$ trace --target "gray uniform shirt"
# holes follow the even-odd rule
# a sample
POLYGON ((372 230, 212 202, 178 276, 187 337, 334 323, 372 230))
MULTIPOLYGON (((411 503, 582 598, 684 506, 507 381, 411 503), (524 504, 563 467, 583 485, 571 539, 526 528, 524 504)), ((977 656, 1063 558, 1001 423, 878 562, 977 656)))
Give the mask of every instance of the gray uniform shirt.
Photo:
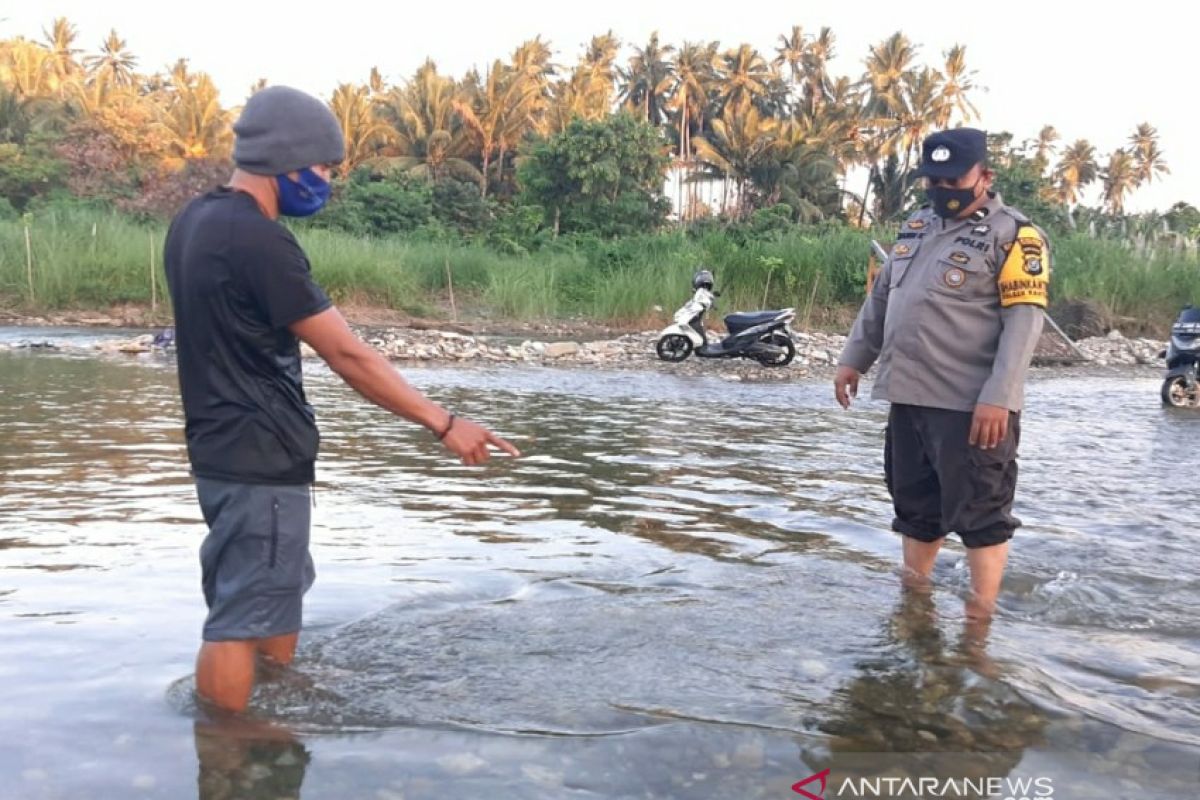
POLYGON ((930 209, 920 209, 902 225, 900 235, 857 318, 838 363, 864 373, 879 360, 872 397, 896 403, 969 412, 980 402, 1019 411, 1023 407, 1025 374, 1043 328, 1043 309, 1035 304, 1022 304, 1001 308, 998 281, 1000 269, 1016 238, 1018 227, 1029 221, 1015 209, 1004 206, 1000 195, 993 195, 987 204, 966 220, 943 220, 930 209))

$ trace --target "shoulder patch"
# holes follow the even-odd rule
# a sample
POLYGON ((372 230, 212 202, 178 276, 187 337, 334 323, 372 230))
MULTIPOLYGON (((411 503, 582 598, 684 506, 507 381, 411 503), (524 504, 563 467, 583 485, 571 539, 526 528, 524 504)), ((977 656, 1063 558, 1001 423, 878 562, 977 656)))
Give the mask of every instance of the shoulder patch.
POLYGON ((1049 256, 1044 238, 1036 228, 1029 224, 1023 224, 1018 228, 1016 237, 999 272, 998 283, 1001 307, 1008 307, 1020 304, 1031 304, 1045 308, 1048 303, 1048 289, 1050 273, 1049 256))

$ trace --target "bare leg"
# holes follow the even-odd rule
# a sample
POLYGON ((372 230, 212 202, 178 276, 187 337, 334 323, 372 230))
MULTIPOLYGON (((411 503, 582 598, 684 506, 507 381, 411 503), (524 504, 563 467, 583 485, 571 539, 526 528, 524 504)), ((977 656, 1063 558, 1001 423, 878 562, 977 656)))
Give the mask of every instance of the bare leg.
POLYGON ((903 582, 906 587, 912 589, 928 589, 929 581, 943 540, 939 539, 933 542, 923 542, 907 536, 902 536, 904 568, 903 582))
POLYGON ((293 660, 298 640, 299 632, 295 632, 265 639, 258 640, 257 645, 258 652, 275 664, 282 666, 288 666, 293 660))
POLYGON ((1008 556, 1009 544, 1005 543, 986 547, 966 549, 973 593, 966 603, 966 615, 968 619, 979 620, 989 619, 994 612, 1008 556))
POLYGON ((234 712, 241 712, 246 708, 254 684, 257 641, 251 640, 234 641, 204 642, 197 657, 196 676, 196 693, 203 699, 222 709, 234 712))

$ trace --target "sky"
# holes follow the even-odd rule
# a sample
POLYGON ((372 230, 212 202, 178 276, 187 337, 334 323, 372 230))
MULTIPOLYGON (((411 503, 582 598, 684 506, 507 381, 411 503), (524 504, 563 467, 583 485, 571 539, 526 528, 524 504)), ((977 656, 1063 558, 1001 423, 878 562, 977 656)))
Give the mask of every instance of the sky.
POLYGON ((625 45, 644 43, 655 29, 665 43, 717 40, 726 48, 746 41, 771 58, 781 35, 797 24, 812 34, 829 25, 838 40, 831 73, 859 77, 869 46, 901 30, 919 46, 918 61, 937 67, 948 47, 963 43, 978 84, 987 89, 974 97, 981 118, 973 123, 991 131, 1008 130, 1016 141, 1034 137, 1043 124, 1054 124, 1065 141, 1087 137, 1102 155, 1125 143, 1139 122, 1156 125, 1171 173, 1138 191, 1126 202, 1129 211, 1164 209, 1182 199, 1200 207, 1200 158, 1196 158, 1200 97, 1188 75, 1195 73, 1196 41, 1194 15, 1183 0, 1146 0, 1105 8, 1094 2, 1009 0, 998 3, 887 3, 875 1, 742 2, 622 0, 582 3, 545 0, 454 0, 442 3, 336 3, 208 0, 203 3, 142 2, 133 0, 41 0, 36 3, 0 3, 0 37, 21 35, 38 40, 55 16, 67 16, 78 28, 82 49, 96 51, 111 27, 116 29, 139 60, 138 71, 164 69, 182 56, 214 78, 226 105, 239 105, 256 79, 295 86, 327 99, 340 82, 364 82, 374 65, 392 82, 409 76, 430 56, 444 73, 456 75, 507 56, 523 41, 539 34, 557 53, 556 63, 573 65, 591 36, 611 29, 625 45))

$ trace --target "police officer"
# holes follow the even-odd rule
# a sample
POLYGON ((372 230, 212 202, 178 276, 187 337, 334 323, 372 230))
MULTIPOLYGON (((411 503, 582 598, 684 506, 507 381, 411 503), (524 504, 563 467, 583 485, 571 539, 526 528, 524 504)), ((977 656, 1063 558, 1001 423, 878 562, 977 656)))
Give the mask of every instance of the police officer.
POLYGON ((977 129, 960 128, 933 133, 923 143, 919 174, 926 179, 929 203, 905 221, 893 249, 861 310, 841 356, 834 384, 837 401, 846 409, 856 395, 860 376, 878 361, 873 397, 891 402, 885 447, 885 474, 895 513, 892 529, 902 534, 905 575, 910 581, 927 582, 942 541, 949 532, 958 533, 967 550, 973 592, 965 607, 969 619, 986 620, 992 614, 1007 559, 1009 541, 1020 522, 1010 514, 1017 480, 1017 450, 1026 371, 1042 329, 1050 266, 1045 234, 991 189, 994 173, 987 166, 986 133, 977 129))

